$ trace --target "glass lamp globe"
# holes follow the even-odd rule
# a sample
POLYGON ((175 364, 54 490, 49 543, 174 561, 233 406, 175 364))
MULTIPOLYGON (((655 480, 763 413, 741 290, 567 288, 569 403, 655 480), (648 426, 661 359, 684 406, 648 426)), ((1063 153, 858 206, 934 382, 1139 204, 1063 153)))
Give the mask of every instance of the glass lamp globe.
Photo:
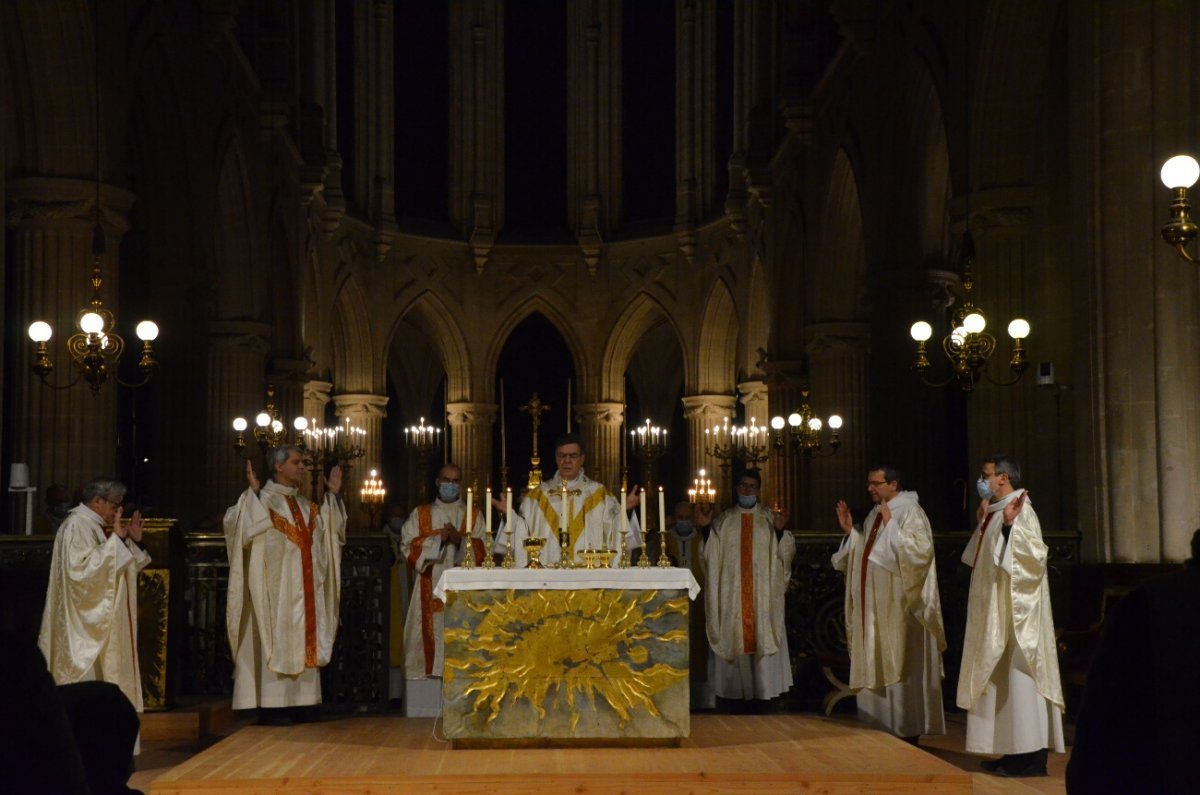
POLYGON ((93 334, 101 332, 104 327, 104 323, 103 319, 98 313, 92 312, 87 312, 79 319, 79 327, 84 333, 93 334))
POLYGON ((278 420, 274 420, 271 424, 271 429, 274 433, 278 433, 283 430, 283 423, 278 420))
POLYGON ((793 413, 789 415, 787 422, 791 427, 797 427, 801 425, 802 421, 802 416, 798 413, 793 413))
POLYGON ((256 416, 255 421, 256 425, 261 428, 267 428, 271 423, 272 418, 267 412, 261 412, 256 416))
POLYGON ((150 342, 155 340, 159 334, 159 329, 156 323, 148 320, 144 320, 137 324, 135 331, 137 337, 144 342, 150 342))
POLYGON ((932 327, 927 321, 918 321, 911 326, 910 333, 912 339, 919 342, 923 342, 929 340, 932 335, 932 327))
POLYGON ((1024 339, 1030 334, 1030 325, 1025 319, 1017 318, 1010 322, 1008 326, 1008 334, 1014 339, 1024 339))
POLYGON ((48 341, 52 335, 52 328, 49 323, 42 321, 36 321, 29 326, 28 335, 32 341, 40 343, 48 341))
POLYGON ((963 327, 968 334, 977 334, 982 332, 986 326, 986 321, 982 314, 974 312, 965 317, 963 321, 963 327))
POLYGON ((1164 162, 1160 172, 1160 177, 1165 186, 1172 189, 1179 188, 1191 188, 1200 178, 1200 166, 1195 159, 1187 155, 1177 155, 1164 162))
POLYGON ((809 429, 813 431, 817 431, 821 430, 822 426, 822 422, 819 418, 813 417, 808 422, 809 429))
POLYGON ((830 416, 828 420, 828 425, 831 429, 835 430, 839 430, 843 425, 843 421, 840 416, 835 414, 830 416))
POLYGON ((302 432, 306 430, 308 426, 308 422, 306 418, 302 417, 296 417, 293 422, 293 426, 296 431, 302 432))
POLYGON ((785 419, 781 416, 776 416, 771 419, 770 424, 773 429, 778 430, 782 430, 785 426, 785 419))
POLYGON ((233 420, 232 426, 234 430, 238 432, 244 432, 248 426, 246 419, 242 417, 238 417, 233 420))

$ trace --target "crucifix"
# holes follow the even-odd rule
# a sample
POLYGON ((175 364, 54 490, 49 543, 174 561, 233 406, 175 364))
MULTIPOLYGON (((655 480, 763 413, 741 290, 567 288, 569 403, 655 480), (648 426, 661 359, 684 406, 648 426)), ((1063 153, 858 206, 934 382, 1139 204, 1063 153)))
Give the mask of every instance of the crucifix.
POLYGON ((540 400, 538 393, 534 392, 528 403, 521 406, 519 410, 529 415, 532 421, 533 444, 530 462, 531 467, 526 488, 531 491, 539 487, 542 477, 540 466, 540 458, 538 454, 538 430, 540 423, 540 415, 548 412, 551 407, 540 400))

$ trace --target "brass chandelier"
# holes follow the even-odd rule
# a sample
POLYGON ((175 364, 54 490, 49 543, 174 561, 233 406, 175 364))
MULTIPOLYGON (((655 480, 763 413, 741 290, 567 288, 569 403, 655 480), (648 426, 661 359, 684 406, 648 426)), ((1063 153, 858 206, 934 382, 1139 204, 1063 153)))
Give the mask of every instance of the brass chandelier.
POLYGON ((101 387, 111 375, 118 384, 131 388, 144 386, 155 376, 159 365, 153 354, 152 343, 160 333, 157 324, 147 319, 137 323, 135 333, 143 344, 138 366, 140 378, 130 382, 122 380, 119 373, 119 361, 125 350, 125 341, 115 329, 116 320, 112 312, 104 307, 100 294, 102 284, 101 265, 105 252, 105 234, 101 223, 100 198, 101 173, 100 166, 100 100, 98 15, 97 4, 93 3, 95 158, 96 170, 91 282, 92 296, 90 303, 78 313, 75 323, 77 331, 67 339, 67 347, 76 376, 65 384, 53 384, 48 380, 54 368, 46 345, 53 335, 53 327, 45 320, 37 320, 28 327, 28 337, 36 344, 31 369, 46 385, 56 389, 68 389, 81 381, 86 381, 93 395, 98 395, 101 387))
POLYGON ((1023 341, 1030 333, 1029 322, 1018 317, 1008 324, 1007 332, 1013 342, 1008 365, 1013 375, 1009 380, 996 380, 989 372, 988 364, 997 344, 996 338, 985 331, 987 321, 981 309, 972 303, 974 244, 969 230, 964 233, 962 244, 963 273, 962 277, 963 299, 951 315, 950 331, 940 342, 950 366, 950 374, 943 380, 931 380, 928 375, 931 365, 927 355, 926 344, 933 334, 933 327, 924 320, 914 323, 910 330, 911 337, 917 344, 912 368, 926 385, 942 388, 955 382, 963 392, 970 392, 982 378, 997 386, 1009 386, 1019 381, 1028 365, 1023 341))
POLYGON ((842 419, 838 414, 831 415, 825 423, 814 413, 809 403, 809 388, 805 385, 801 389, 801 406, 785 419, 782 415, 771 418, 772 443, 777 454, 784 457, 799 456, 806 458, 831 456, 836 453, 841 444, 840 433, 843 423, 842 419), (827 427, 829 434, 827 440, 822 432, 827 427))

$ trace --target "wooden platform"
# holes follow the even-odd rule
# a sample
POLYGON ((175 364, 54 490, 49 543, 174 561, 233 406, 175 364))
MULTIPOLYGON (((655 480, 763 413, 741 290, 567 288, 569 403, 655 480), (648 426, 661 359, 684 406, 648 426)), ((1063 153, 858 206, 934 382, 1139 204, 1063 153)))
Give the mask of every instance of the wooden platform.
POLYGON ((391 717, 354 718, 288 727, 246 727, 153 781, 149 791, 155 795, 211 793, 335 792, 359 794, 410 791, 489 793, 744 793, 765 791, 839 793, 971 793, 971 774, 886 734, 807 715, 751 716, 693 715, 691 737, 673 749, 588 748, 556 749, 451 750, 449 744, 434 737, 435 720, 391 717))

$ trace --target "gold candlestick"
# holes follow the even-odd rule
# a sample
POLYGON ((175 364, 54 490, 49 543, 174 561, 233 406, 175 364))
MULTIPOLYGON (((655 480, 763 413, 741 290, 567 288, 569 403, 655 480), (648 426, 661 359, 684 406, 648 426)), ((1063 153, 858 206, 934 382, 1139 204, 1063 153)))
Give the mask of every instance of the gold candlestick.
POLYGON ((507 522, 505 528, 507 535, 506 553, 501 565, 505 569, 511 569, 515 568, 515 559, 513 555, 512 536, 512 522, 507 522))

